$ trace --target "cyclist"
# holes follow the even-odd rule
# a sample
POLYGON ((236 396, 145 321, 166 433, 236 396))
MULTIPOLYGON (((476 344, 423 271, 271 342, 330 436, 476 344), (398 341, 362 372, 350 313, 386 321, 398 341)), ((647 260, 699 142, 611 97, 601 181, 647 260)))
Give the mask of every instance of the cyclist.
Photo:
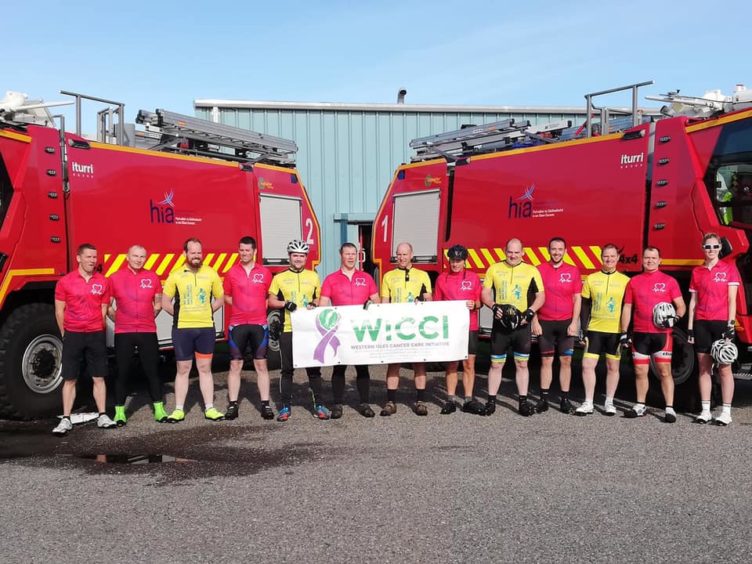
POLYGON ((238 417, 241 374, 246 350, 250 348, 257 377, 257 384, 261 401, 261 416, 268 420, 275 418, 270 403, 270 380, 266 357, 269 338, 267 319, 267 299, 273 275, 270 270, 256 262, 257 243, 252 236, 243 236, 239 242, 238 254, 239 260, 227 273, 224 280, 224 291, 225 303, 232 309, 228 329, 228 341, 231 358, 227 382, 229 403, 224 418, 232 420, 238 417))
MULTIPOLYGON (((407 242, 402 242, 397 245, 396 254, 397 267, 384 275, 381 290, 382 303, 408 303, 420 301, 431 301, 431 281, 426 272, 413 267, 413 246, 407 242)), ((380 413, 381 417, 396 414, 396 394, 399 382, 399 376, 401 364, 397 363, 388 364, 386 381, 387 385, 387 401, 380 413)), ((414 412, 420 416, 425 416, 429 413, 425 404, 426 371, 424 362, 412 362, 416 392, 416 402, 414 406, 414 412)))
MULTIPOLYGON (((435 301, 448 300, 459 300, 465 303, 470 313, 470 320, 468 344, 468 358, 463 361, 463 382, 464 400, 461 404, 464 412, 482 414, 484 410, 484 406, 474 399, 473 394, 475 375, 475 361, 478 343, 479 320, 478 311, 480 307, 481 282, 476 273, 466 269, 465 264, 468 257, 468 250, 463 245, 454 245, 447 252, 450 269, 439 275, 436 281, 433 296, 435 301)), ((457 372, 459 361, 453 361, 446 364, 446 381, 448 400, 442 408, 441 414, 450 414, 456 411, 456 406, 461 403, 456 394, 458 379, 457 372)))
MULTIPOLYGON (((345 242, 340 248, 341 268, 327 276, 323 283, 319 302, 320 306, 336 306, 361 305, 367 308, 372 303, 379 303, 379 297, 377 288, 373 279, 369 274, 356 269, 357 255, 357 248, 353 243, 345 242)), ((376 415, 369 404, 370 375, 368 365, 356 365, 356 384, 360 401, 357 410, 362 416, 369 418, 376 415)), ((342 407, 344 395, 346 365, 335 365, 332 372, 332 387, 334 403, 331 413, 331 419, 341 418, 344 412, 342 407)))
POLYGON ((223 306, 223 292, 222 283, 218 274, 208 266, 203 264, 203 252, 201 240, 192 237, 183 244, 185 263, 170 273, 164 285, 162 299, 162 308, 174 318, 172 336, 177 366, 175 381, 175 408, 168 418, 168 422, 175 423, 182 422, 185 418, 185 405, 189 384, 189 376, 194 356, 199 376, 199 383, 204 402, 204 415, 207 420, 218 421, 224 419, 224 415, 213 406, 214 385, 211 367, 216 337, 213 313, 223 306))
MULTIPOLYGON (((694 343, 699 365, 699 381, 702 411, 694 420, 699 423, 708 423, 712 418, 710 408, 712 359, 709 354, 713 342, 722 339, 733 340, 735 335, 734 322, 736 315, 736 303, 740 282, 739 274, 734 264, 719 260, 721 241, 719 236, 713 232, 704 235, 702 244, 705 260, 703 265, 696 267, 693 271, 689 290, 691 294, 688 325, 690 341, 694 343)), ((731 423, 731 407, 734 391, 734 379, 730 364, 719 364, 718 369, 723 403, 721 413, 715 419, 716 423, 723 426, 731 423)))
POLYGON ((607 372, 604 414, 608 416, 615 415, 614 397, 618 386, 620 361, 619 333, 623 299, 630 278, 616 270, 621 254, 614 244, 609 243, 602 247, 601 254, 602 267, 600 271, 587 276, 583 285, 580 326, 585 332, 585 349, 582 362, 582 376, 585 393, 585 401, 574 411, 577 416, 585 416, 594 413, 594 395, 596 383, 596 368, 601 354, 605 355, 607 372))
POLYGON ((516 371, 516 381, 519 397, 518 412, 524 416, 534 415, 535 407, 527 398, 529 379, 528 361, 531 343, 531 331, 530 322, 545 301, 544 287, 539 271, 533 266, 522 262, 523 246, 519 239, 513 238, 508 241, 505 247, 506 259, 491 266, 485 276, 481 298, 483 303, 492 310, 494 315, 491 339, 491 366, 488 376, 488 398, 485 410, 487 416, 495 412, 498 391, 501 384, 503 366, 506 361, 507 351, 511 347, 513 352, 516 371))
MULTIPOLYGON (((280 390, 281 394, 281 406, 276 420, 284 422, 290 419, 293 388, 293 349, 291 313, 298 308, 314 308, 317 304, 320 287, 319 277, 316 272, 305 268, 310 246, 305 241, 293 240, 288 244, 289 268, 275 275, 269 290, 268 301, 270 308, 281 309, 284 320, 283 331, 279 338, 281 365, 280 390)), ((322 397, 321 370, 317 367, 306 367, 306 371, 312 396, 314 413, 317 418, 324 420, 330 419, 330 411, 321 403, 322 397)))
POLYGON ((546 412, 549 407, 548 400, 549 390, 553 377, 553 365, 554 355, 558 354, 560 364, 559 379, 561 395, 560 402, 561 411, 569 414, 574 413, 574 408, 568 397, 571 378, 571 364, 575 337, 578 333, 581 303, 582 279, 578 268, 563 261, 567 251, 566 241, 560 237, 554 237, 549 241, 548 248, 550 260, 538 266, 546 293, 546 299, 532 323, 532 334, 537 335, 541 359, 541 397, 536 406, 537 413, 546 412))
POLYGON ((116 425, 105 412, 106 391, 105 378, 107 371, 107 356, 105 342, 105 318, 110 298, 109 282, 101 273, 96 272, 97 260, 97 251, 93 244, 85 243, 78 247, 76 256, 78 268, 62 277, 55 286, 55 316, 63 340, 62 363, 61 375, 63 379, 62 397, 63 403, 63 417, 51 433, 62 437, 72 430, 71 414, 76 394, 76 387, 81 361, 85 358, 88 372, 93 379, 93 395, 99 414, 97 424, 99 428, 110 428, 116 425))
POLYGON ((672 326, 686 313, 686 307, 678 284, 675 279, 659 270, 661 261, 659 248, 649 246, 644 249, 642 258, 643 272, 630 280, 626 288, 621 321, 622 334, 619 342, 623 349, 630 342, 627 330, 633 316, 634 333, 632 343, 637 403, 625 413, 625 417, 632 418, 644 416, 647 410, 645 402, 649 386, 648 375, 651 355, 660 378, 665 404, 664 421, 668 423, 676 422, 676 414, 673 408, 674 385, 671 371, 672 349, 672 326), (669 303, 673 305, 675 310, 659 319, 653 314, 656 308, 669 303))
POLYGON ((147 378, 149 394, 152 402, 155 422, 167 422, 167 414, 164 408, 162 386, 159 374, 159 349, 155 319, 161 309, 162 285, 157 275, 144 267, 147 255, 146 249, 139 245, 133 245, 128 250, 126 258, 127 264, 110 277, 112 300, 108 310, 108 316, 114 321, 115 327, 114 345, 118 370, 116 383, 115 406, 115 423, 119 426, 124 426, 127 422, 125 406, 129 373, 135 351, 137 351, 144 372, 147 378))

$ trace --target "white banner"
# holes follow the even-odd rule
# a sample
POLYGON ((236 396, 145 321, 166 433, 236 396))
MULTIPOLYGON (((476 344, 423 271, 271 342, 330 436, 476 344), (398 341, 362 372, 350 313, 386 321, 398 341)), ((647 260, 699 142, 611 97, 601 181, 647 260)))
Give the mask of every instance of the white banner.
POLYGON ((327 366, 341 364, 347 365, 460 360, 467 359, 469 323, 469 312, 464 301, 442 301, 404 304, 373 304, 366 310, 361 306, 322 307, 309 310, 299 309, 292 313, 293 341, 293 363, 295 367, 327 366))

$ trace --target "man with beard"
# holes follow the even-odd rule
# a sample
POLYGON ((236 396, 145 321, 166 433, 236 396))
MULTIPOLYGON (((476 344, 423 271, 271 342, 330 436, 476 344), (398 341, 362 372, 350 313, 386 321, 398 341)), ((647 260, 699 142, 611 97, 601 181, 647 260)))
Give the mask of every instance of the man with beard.
POLYGON ((177 366, 175 382, 175 409, 168 417, 168 423, 178 423, 185 419, 185 404, 189 383, 189 375, 193 362, 194 354, 199 375, 199 383, 204 402, 204 417, 211 421, 220 421, 225 417, 213 406, 214 392, 214 385, 211 367, 216 337, 213 315, 223 304, 223 289, 221 280, 216 271, 203 264, 202 244, 197 238, 190 238, 184 244, 185 262, 183 266, 172 271, 164 285, 162 300, 162 308, 174 317, 172 336, 177 366))
POLYGON ((541 396, 536 406, 536 412, 541 413, 547 411, 549 406, 548 401, 549 389, 553 379, 553 363, 555 353, 559 358, 560 410, 568 414, 574 413, 574 407, 569 400, 568 396, 571 379, 571 363, 574 345, 574 339, 578 332, 579 319, 581 303, 582 279, 578 268, 563 261, 567 251, 566 241, 560 237, 555 237, 550 240, 548 247, 550 260, 538 267, 546 292, 546 299, 532 323, 532 334, 538 336, 538 343, 541 356, 541 365, 540 380, 541 396))

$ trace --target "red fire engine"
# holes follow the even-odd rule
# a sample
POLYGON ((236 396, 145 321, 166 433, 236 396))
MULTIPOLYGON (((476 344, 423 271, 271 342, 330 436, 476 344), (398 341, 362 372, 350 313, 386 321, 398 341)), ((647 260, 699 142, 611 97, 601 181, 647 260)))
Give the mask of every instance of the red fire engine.
MULTIPOLYGON (((32 103, 11 93, 0 104, 0 416, 35 417, 55 413, 59 408, 61 341, 54 317, 53 293, 56 280, 76 266, 75 248, 83 242, 96 244, 103 274, 111 275, 124 265, 128 246, 137 242, 150 252, 146 265, 163 279, 183 263, 182 244, 188 237, 199 237, 204 244, 204 262, 223 275, 235 263, 238 238, 249 233, 259 241, 259 260, 276 272, 287 264, 286 243, 291 239, 305 239, 311 246, 311 267, 320 261, 318 221, 293 162, 297 147, 294 142, 166 111, 139 112, 137 120, 147 128, 138 132, 123 120, 123 104, 64 91, 76 98, 76 134, 55 127, 47 108, 54 104, 32 103), (98 116, 98 142, 80 135, 82 98, 109 104, 98 116)), ((171 318, 162 311, 157 321, 160 344, 169 348, 171 318)), ((218 338, 223 334, 225 315, 221 309, 215 316, 218 338)))
MULTIPOLYGON (((417 151, 412 163, 399 165, 374 221, 373 257, 380 276, 393 266, 397 243, 407 241, 413 243, 416 264, 435 275, 447 267, 445 251, 457 242, 469 248, 468 267, 482 275, 490 265, 504 259, 503 246, 510 237, 520 237, 526 248, 526 260, 535 266, 547 260, 547 241, 555 235, 567 238, 570 261, 586 273, 599 269, 601 246, 612 241, 621 249, 621 270, 634 274, 641 269, 641 251, 646 244, 661 248, 664 269, 677 278, 686 293, 692 267, 702 263, 701 239, 704 232, 717 232, 723 239, 723 259, 735 262, 743 278, 737 320, 741 360, 747 364, 752 356, 752 272, 749 240, 752 233, 752 108, 752 93, 739 86, 733 96, 686 97, 673 92, 659 98, 668 102, 657 116, 646 117, 637 109, 637 90, 648 82, 586 95, 588 120, 580 128, 567 122, 538 127, 513 119, 416 139, 409 145, 417 151), (593 98, 622 90, 632 90, 632 111, 594 107, 593 98)), ((696 388, 693 351, 686 343, 685 329, 675 329, 674 379, 691 395, 696 388)), ((490 312, 480 317, 486 328, 490 327, 490 312)))

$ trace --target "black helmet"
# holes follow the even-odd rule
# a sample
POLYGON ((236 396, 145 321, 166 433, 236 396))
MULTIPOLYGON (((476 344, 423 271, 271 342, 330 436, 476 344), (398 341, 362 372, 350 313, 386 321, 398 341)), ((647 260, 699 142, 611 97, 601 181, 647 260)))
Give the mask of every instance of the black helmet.
POLYGON ((503 328, 512 331, 518 328, 522 320, 522 314, 516 307, 510 304, 504 304, 500 306, 502 313, 502 317, 499 321, 503 328))
POLYGON ((448 249, 447 254, 449 260, 467 260, 468 256, 468 251, 464 246, 457 244, 448 249))

